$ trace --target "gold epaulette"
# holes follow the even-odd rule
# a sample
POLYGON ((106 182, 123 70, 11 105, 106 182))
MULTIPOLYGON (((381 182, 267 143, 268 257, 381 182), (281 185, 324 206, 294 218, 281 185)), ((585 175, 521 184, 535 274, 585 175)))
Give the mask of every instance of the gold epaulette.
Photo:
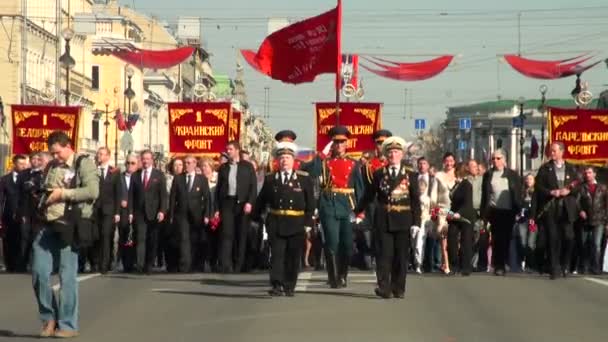
POLYGON ((296 170, 296 174, 298 175, 305 176, 309 176, 309 173, 305 171, 301 170, 296 170))

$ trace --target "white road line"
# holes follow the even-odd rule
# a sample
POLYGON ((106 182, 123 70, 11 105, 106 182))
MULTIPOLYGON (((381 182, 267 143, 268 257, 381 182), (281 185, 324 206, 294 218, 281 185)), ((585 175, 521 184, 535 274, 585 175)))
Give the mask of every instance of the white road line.
MULTIPOLYGON (((86 275, 77 277, 77 282, 81 282, 84 281, 97 277, 101 275, 100 273, 94 273, 92 274, 86 275)), ((57 285, 53 285, 52 288, 54 291, 58 291, 60 288, 60 284, 55 284, 57 285)))
POLYGON ((301 292, 305 292, 310 282, 309 282, 312 277, 312 272, 303 272, 299 274, 298 279, 297 285, 295 289, 295 291, 301 292))
POLYGON ((584 279, 601 285, 608 286, 608 281, 604 280, 597 279, 595 278, 585 277, 584 279))

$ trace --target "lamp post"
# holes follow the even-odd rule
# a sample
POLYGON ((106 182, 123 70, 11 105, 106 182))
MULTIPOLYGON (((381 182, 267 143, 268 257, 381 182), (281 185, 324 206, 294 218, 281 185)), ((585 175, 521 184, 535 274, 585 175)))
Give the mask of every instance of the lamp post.
POLYGON ((546 94, 548 90, 548 87, 544 84, 542 84, 539 88, 539 90, 542 96, 541 99, 541 104, 540 108, 542 116, 541 135, 541 163, 544 158, 545 152, 545 138, 546 116, 546 109, 545 105, 546 101, 546 94))
POLYGON ((519 119, 519 133, 520 155, 520 175, 523 180, 524 172, 524 152, 525 154, 524 148, 525 138, 523 133, 524 131, 525 123, 524 106, 525 100, 522 96, 518 100, 520 110, 519 119))
POLYGON ((128 119, 128 115, 132 114, 131 113, 131 100, 135 97, 135 93, 132 88, 132 78, 134 74, 134 70, 131 66, 127 66, 126 68, 127 82, 127 87, 124 92, 124 95, 127 99, 127 109, 128 111, 125 116, 125 121, 126 123, 128 119))
POLYGON ((66 69, 66 82, 65 101, 65 105, 69 107, 70 90, 69 86, 70 76, 70 70, 74 68, 75 64, 75 60, 70 54, 70 41, 74 35, 74 31, 69 27, 62 30, 62 35, 65 40, 65 52, 60 56, 59 61, 66 69))
POLYGON ((109 120, 109 106, 110 102, 107 98, 104 102, 105 108, 105 120, 104 124, 105 130, 105 147, 108 148, 108 132, 110 123, 109 120))

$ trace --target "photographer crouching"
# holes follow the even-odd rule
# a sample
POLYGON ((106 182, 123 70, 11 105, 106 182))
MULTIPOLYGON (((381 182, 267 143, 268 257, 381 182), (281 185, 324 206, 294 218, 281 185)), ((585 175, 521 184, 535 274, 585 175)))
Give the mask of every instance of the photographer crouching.
POLYGON ((78 336, 78 285, 77 281, 78 265, 78 246, 85 246, 90 243, 92 232, 91 216, 93 204, 99 193, 99 179, 94 161, 74 152, 71 140, 65 132, 56 131, 49 135, 47 143, 54 160, 49 164, 43 183, 47 194, 42 197, 39 208, 43 217, 43 224, 33 243, 33 254, 32 265, 33 285, 43 326, 40 336, 66 338, 78 336), (55 299, 50 280, 53 269, 53 258, 58 256, 60 287, 59 298, 55 299))

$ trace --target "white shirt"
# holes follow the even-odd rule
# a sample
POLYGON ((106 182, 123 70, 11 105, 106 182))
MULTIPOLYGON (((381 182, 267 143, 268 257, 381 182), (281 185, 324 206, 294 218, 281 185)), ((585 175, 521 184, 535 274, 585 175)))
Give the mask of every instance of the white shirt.
POLYGON ((148 167, 150 168, 142 169, 142 183, 143 183, 147 172, 148 179, 150 179, 153 167, 152 169, 152 167, 148 167))
POLYGON ((281 179, 283 184, 285 184, 287 180, 289 180, 291 178, 292 170, 283 170, 285 171, 281 171, 281 179), (287 175, 284 174, 287 173, 287 175))
POLYGON ((130 186, 131 174, 127 173, 124 174, 126 186, 127 190, 129 190, 130 186))
POLYGON ((193 184, 196 174, 195 172, 190 172, 192 173, 187 173, 186 175, 187 189, 190 190, 193 184))
POLYGON ((108 173, 109 169, 109 164, 105 165, 101 165, 100 164, 99 169, 102 173, 101 175, 103 179, 105 179, 108 173))
POLYGON ((428 187, 429 185, 430 187, 430 178, 428 173, 424 173, 426 174, 419 174, 418 178, 419 182, 420 180, 424 180, 428 187))
POLYGON ((18 183, 17 182, 18 173, 13 171, 12 174, 14 183, 18 183))

